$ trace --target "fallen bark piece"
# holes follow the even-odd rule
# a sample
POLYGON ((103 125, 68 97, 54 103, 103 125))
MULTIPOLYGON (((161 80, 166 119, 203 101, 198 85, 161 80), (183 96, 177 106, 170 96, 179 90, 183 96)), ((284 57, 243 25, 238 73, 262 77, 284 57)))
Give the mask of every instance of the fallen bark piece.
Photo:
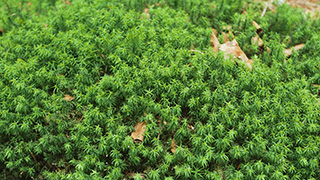
MULTIPOLYGON (((292 48, 288 48, 288 50, 287 48, 284 52, 286 57, 287 56, 291 56, 293 52, 292 48)), ((300 45, 295 45, 293 48, 296 52, 297 51, 301 49, 306 45, 304 44, 298 44, 300 45)))
POLYGON ((144 139, 143 133, 146 131, 146 122, 138 122, 135 126, 135 128, 134 126, 135 131, 131 133, 131 137, 132 137, 134 142, 142 142, 144 139))

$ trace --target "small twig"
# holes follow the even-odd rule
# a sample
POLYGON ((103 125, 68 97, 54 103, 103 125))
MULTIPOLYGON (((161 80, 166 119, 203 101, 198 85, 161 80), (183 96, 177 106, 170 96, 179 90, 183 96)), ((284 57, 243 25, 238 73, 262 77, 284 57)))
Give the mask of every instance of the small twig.
POLYGON ((273 1, 274 0, 272 0, 268 3, 269 2, 265 2, 265 6, 266 5, 261 16, 261 18, 264 17, 265 14, 271 3, 272 5, 273 1))
POLYGON ((196 50, 192 50, 194 49, 190 50, 193 52, 197 52, 203 54, 205 54, 203 52, 196 50))
POLYGON ((30 153, 32 157, 36 163, 37 165, 38 163, 38 162, 35 156, 31 151, 30 153))

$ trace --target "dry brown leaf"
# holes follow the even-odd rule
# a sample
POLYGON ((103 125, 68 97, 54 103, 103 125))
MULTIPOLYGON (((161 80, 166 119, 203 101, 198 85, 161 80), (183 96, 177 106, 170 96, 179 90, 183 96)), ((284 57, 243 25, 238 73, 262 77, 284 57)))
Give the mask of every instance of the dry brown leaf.
POLYGON ((228 59, 230 55, 232 55, 236 58, 238 58, 244 61, 245 62, 247 62, 249 60, 242 50, 241 49, 238 44, 236 40, 234 39, 233 41, 229 41, 221 45, 220 50, 225 52, 225 59, 228 59))
POLYGON ((263 30, 259 24, 254 21, 252 21, 253 26, 256 28, 256 32, 258 35, 263 32, 263 30))
POLYGON ((320 90, 320 85, 316 84, 313 84, 313 86, 319 88, 320 90))
POLYGON ((139 175, 143 180, 146 176, 146 175, 141 173, 137 173, 132 172, 128 173, 127 172, 126 176, 131 178, 128 179, 131 179, 135 177, 137 175, 139 175))
POLYGON ((253 26, 256 28, 256 36, 254 37, 252 37, 251 41, 253 45, 258 45, 259 47, 263 47, 264 44, 262 40, 259 35, 260 34, 264 31, 263 30, 259 24, 254 21, 252 21, 253 26))
POLYGON ((71 2, 67 0, 65 0, 67 1, 63 0, 63 3, 70 5, 71 5, 71 2))
POLYGON ((177 145, 174 139, 172 139, 171 146, 171 152, 174 153, 175 153, 177 146, 177 145))
POLYGON ((246 64, 251 71, 252 69, 253 60, 251 59, 249 59, 247 63, 246 61, 246 64))
POLYGON ((191 124, 190 126, 189 124, 188 129, 193 130, 194 130, 194 128, 191 124))
POLYGON ((220 50, 224 52, 225 54, 225 59, 227 59, 231 56, 233 60, 238 59, 239 59, 246 63, 250 70, 252 69, 251 63, 252 65, 252 60, 250 61, 246 55, 241 49, 238 44, 236 40, 234 39, 233 41, 229 41, 221 45, 220 50))
POLYGON ((231 31, 232 27, 233 26, 227 25, 229 26, 223 26, 222 29, 227 30, 229 31, 227 32, 231 31))
POLYGON ((225 43, 229 41, 229 34, 224 32, 222 32, 223 36, 223 42, 225 43))
POLYGON ((74 97, 73 97, 69 95, 67 93, 63 99, 66 101, 70 101, 74 100, 74 97))
POLYGON ((147 6, 144 10, 144 12, 146 15, 149 20, 150 15, 148 11, 149 8, 147 6))
POLYGON ((287 4, 288 4, 296 8, 297 7, 299 7, 303 9, 306 14, 310 13, 311 17, 316 17, 320 15, 320 9, 319 0, 299 0, 301 1, 293 0, 287 0, 287 4))
MULTIPOLYGON (((287 48, 284 52, 286 56, 291 56, 293 51, 292 48, 288 48, 288 50, 287 48)), ((293 48, 295 51, 297 51, 301 49, 306 45, 304 44, 298 44, 300 45, 295 45, 293 48)))
POLYGON ((257 46, 262 47, 264 45, 263 41, 259 36, 257 33, 255 37, 251 37, 253 38, 251 40, 253 45, 259 45, 257 46))
POLYGON ((213 31, 211 35, 211 40, 210 42, 214 52, 218 52, 219 50, 220 44, 217 37, 217 32, 213 27, 212 29, 213 31))
POLYGON ((131 137, 132 137, 134 142, 142 142, 144 139, 143 133, 146 131, 146 122, 138 122, 135 126, 135 128, 134 126, 135 131, 131 133, 131 137))

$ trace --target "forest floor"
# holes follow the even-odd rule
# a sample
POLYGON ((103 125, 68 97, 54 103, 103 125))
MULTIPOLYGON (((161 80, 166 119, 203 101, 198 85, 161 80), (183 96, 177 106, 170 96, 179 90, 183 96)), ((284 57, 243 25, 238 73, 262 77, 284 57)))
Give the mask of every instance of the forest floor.
POLYGON ((320 11, 320 0, 286 0, 287 3, 294 7, 299 7, 303 9, 306 13, 310 13, 312 16, 317 15, 319 15, 320 11))

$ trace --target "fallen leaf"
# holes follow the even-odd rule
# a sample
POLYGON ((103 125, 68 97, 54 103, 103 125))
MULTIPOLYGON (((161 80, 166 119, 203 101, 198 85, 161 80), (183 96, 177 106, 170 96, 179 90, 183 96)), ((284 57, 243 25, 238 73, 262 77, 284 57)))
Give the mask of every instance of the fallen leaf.
POLYGON ((212 47, 214 52, 218 52, 219 50, 220 44, 217 37, 217 32, 213 27, 212 29, 213 31, 211 35, 211 39, 210 43, 212 47))
POLYGON ((223 42, 225 43, 229 41, 229 33, 222 32, 223 36, 223 42))
POLYGON ((171 152, 174 153, 175 153, 177 146, 177 145, 174 139, 172 139, 171 146, 171 152))
POLYGON ((69 95, 67 93, 63 99, 66 101, 70 101, 74 100, 74 97, 73 97, 69 95))
POLYGON ((263 32, 263 30, 259 24, 254 21, 252 21, 253 26, 256 28, 256 32, 258 35, 263 32))
POLYGON ((223 26, 222 29, 227 30, 229 31, 227 32, 231 31, 232 27, 233 26, 227 25, 229 26, 223 26))
POLYGON ((147 6, 144 10, 144 12, 146 15, 149 20, 150 15, 148 11, 149 8, 147 6))
POLYGON ((194 130, 194 128, 191 124, 190 126, 189 124, 188 129, 193 130, 194 130))
POLYGON ((263 41, 259 36, 257 33, 255 37, 252 37, 251 41, 253 45, 259 45, 257 46, 262 47, 264 45, 263 41))
POLYGON ((252 69, 253 60, 251 59, 249 59, 247 63, 246 61, 246 64, 251 71, 252 69))
POLYGON ((232 59, 238 58, 245 62, 248 62, 249 60, 247 56, 241 49, 239 46, 238 42, 234 39, 235 40, 229 41, 221 45, 220 50, 224 52, 225 52, 225 54, 224 58, 227 59, 232 55, 234 58, 232 59))
POLYGON ((67 0, 65 0, 67 1, 63 0, 63 3, 70 5, 71 5, 71 2, 67 0))
POLYGON ((144 122, 138 122, 135 126, 135 128, 134 126, 135 131, 131 133, 131 137, 132 137, 134 142, 142 142, 144 139, 143 133, 146 131, 146 123, 144 122))
POLYGON ((231 56, 233 60, 238 59, 243 60, 241 61, 245 62, 248 66, 251 71, 252 68, 251 63, 252 65, 252 60, 250 61, 246 55, 241 49, 238 44, 236 40, 234 39, 233 41, 229 41, 221 45, 220 50, 224 52, 225 54, 225 59, 227 59, 231 56))
POLYGON ((314 84, 313 85, 313 86, 319 88, 320 91, 320 85, 314 84))
POLYGON ((147 176, 145 175, 147 174, 139 173, 129 172, 131 173, 127 173, 126 176, 131 178, 128 179, 132 179, 137 176, 141 176, 139 177, 143 179, 147 176))
MULTIPOLYGON (((284 52, 286 56, 291 56, 293 51, 292 48, 288 48, 288 50, 287 48, 284 52)), ((298 44, 300 45, 295 45, 293 48, 295 51, 297 51, 301 49, 306 45, 304 44, 298 44)))

